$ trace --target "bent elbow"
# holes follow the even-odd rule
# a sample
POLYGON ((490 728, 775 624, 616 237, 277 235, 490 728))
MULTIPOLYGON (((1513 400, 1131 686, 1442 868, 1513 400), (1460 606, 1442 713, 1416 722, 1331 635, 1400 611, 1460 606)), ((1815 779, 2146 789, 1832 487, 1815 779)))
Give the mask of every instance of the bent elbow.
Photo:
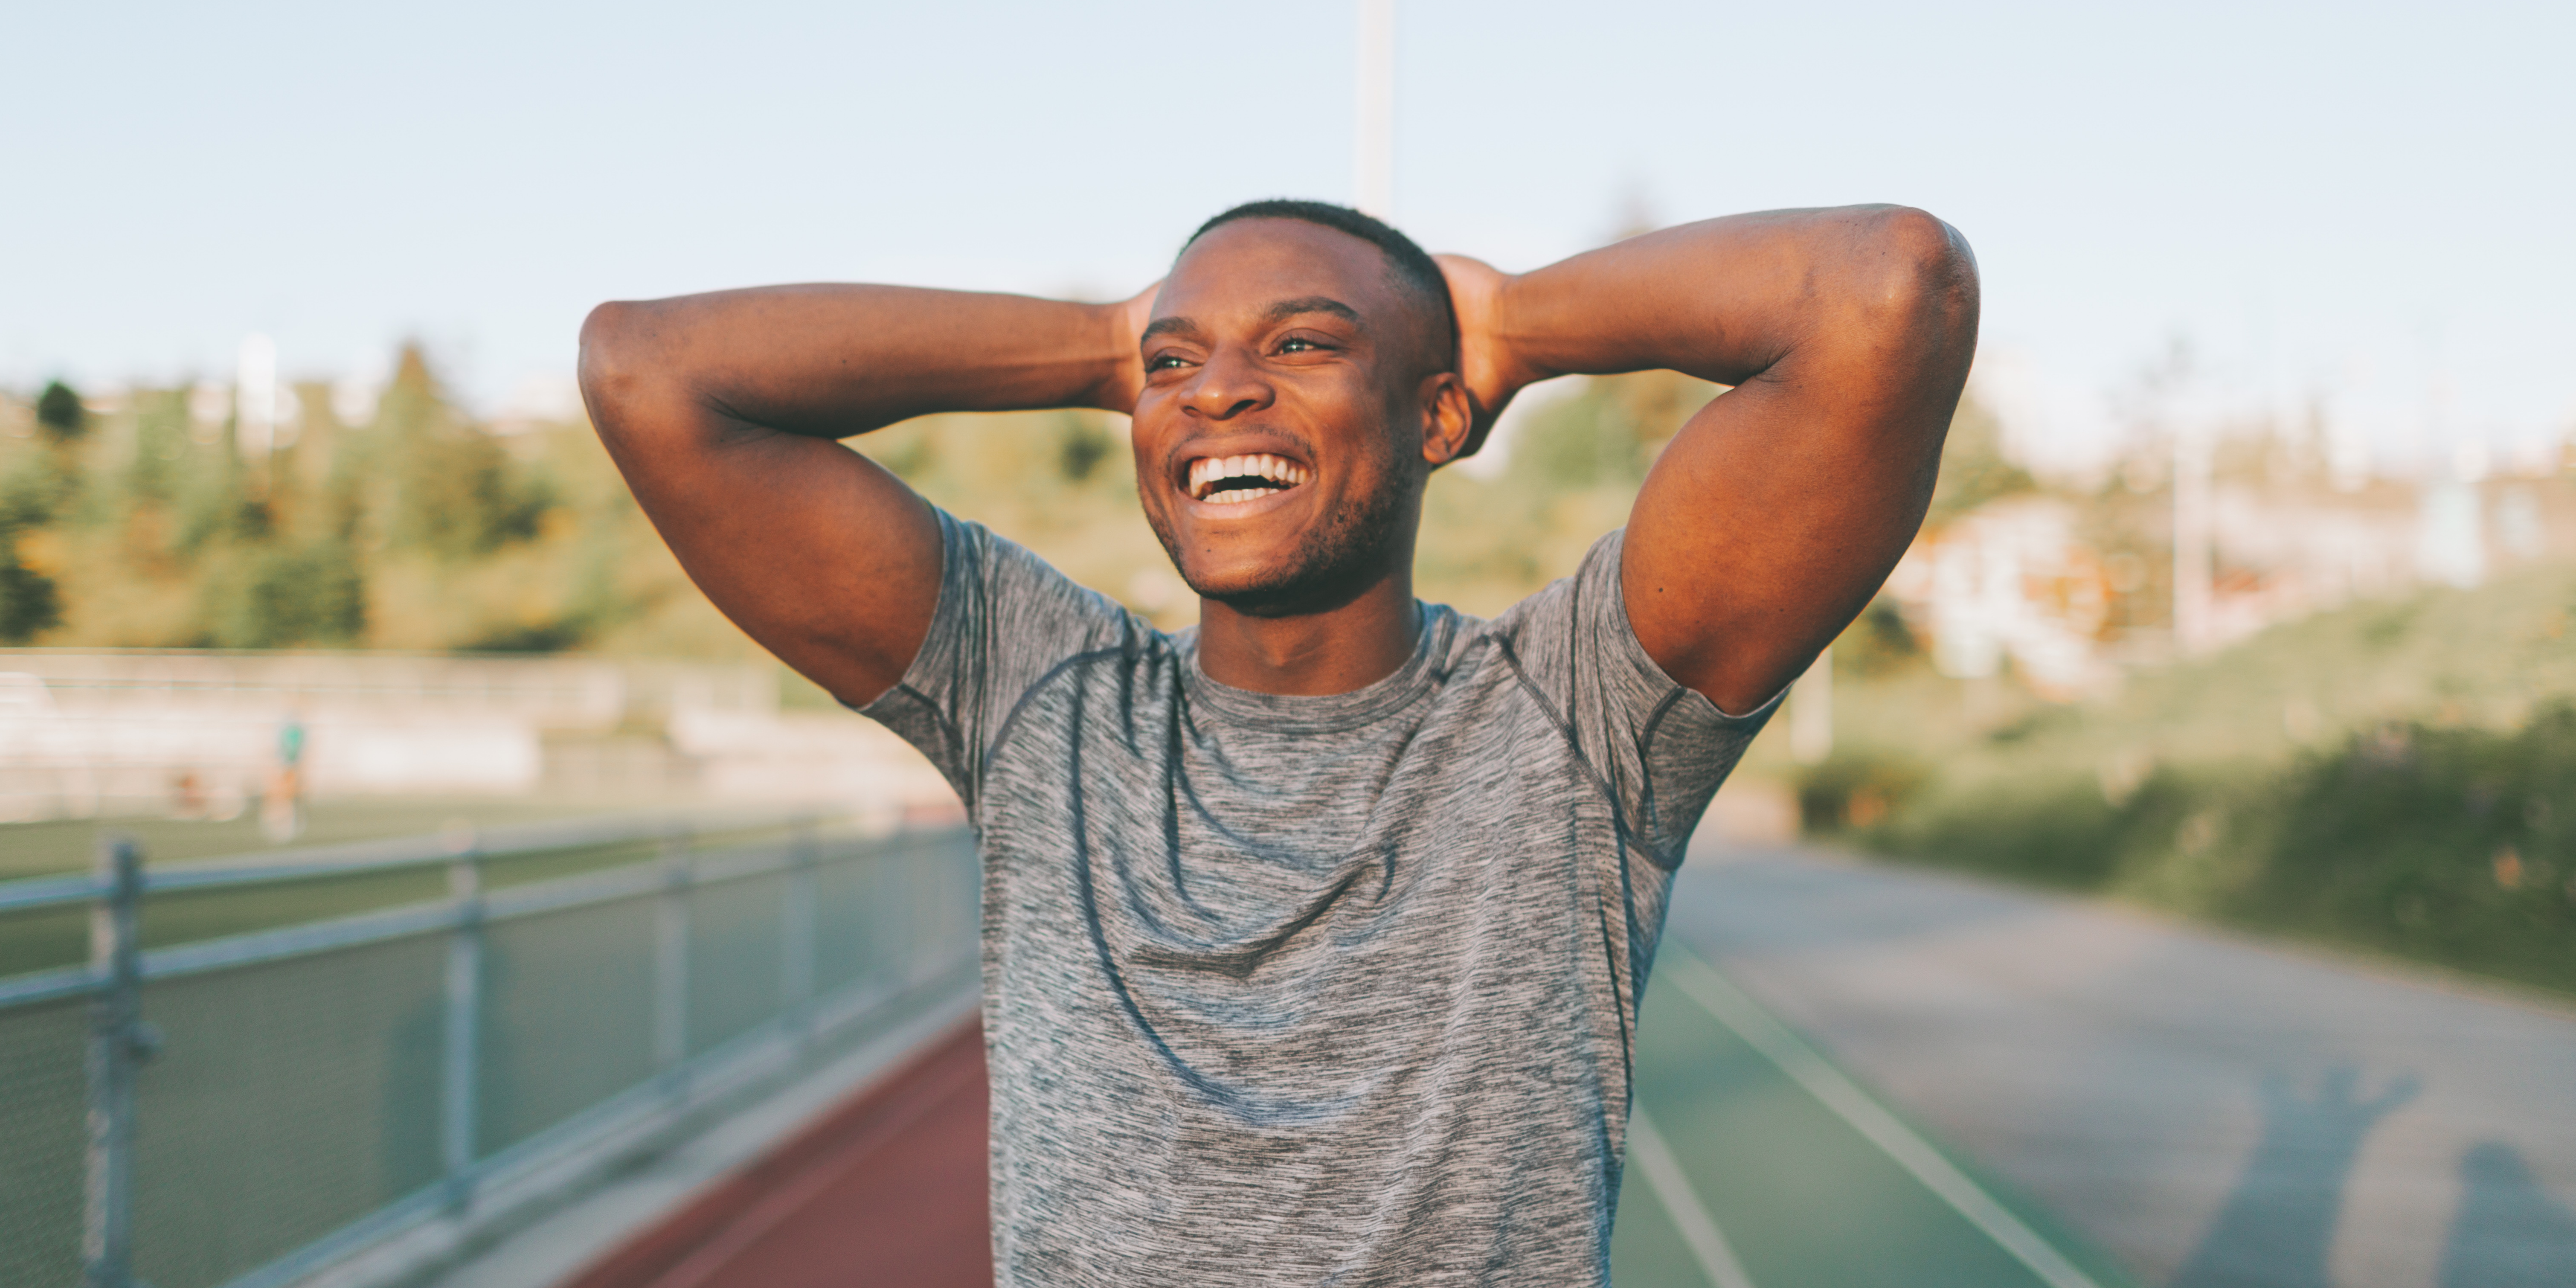
POLYGON ((620 410, 632 402, 643 373, 651 367, 641 354, 645 334, 641 321, 642 307, 628 302, 610 301, 593 308, 580 329, 577 368, 578 385, 595 427, 603 435, 610 434, 621 419, 620 410))
POLYGON ((1978 269, 1970 246, 1954 227, 1918 208, 1894 206, 1871 211, 1864 236, 1867 245, 1865 282, 1860 293, 1871 312, 1902 328, 1973 335, 1979 307, 1978 269))

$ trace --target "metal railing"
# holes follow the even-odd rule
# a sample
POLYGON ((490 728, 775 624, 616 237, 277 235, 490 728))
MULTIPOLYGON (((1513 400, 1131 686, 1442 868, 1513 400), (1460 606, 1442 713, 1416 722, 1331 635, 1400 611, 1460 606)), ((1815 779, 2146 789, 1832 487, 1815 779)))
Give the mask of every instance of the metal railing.
POLYGON ((819 817, 772 814, 590 821, 282 852, 226 863, 149 869, 132 841, 105 840, 91 874, 0 883, 0 915, 88 905, 89 962, 0 980, 0 1283, 108 1288, 267 1288, 294 1282, 437 1226, 450 1244, 654 1144, 688 1119, 972 979, 976 892, 972 847, 962 829, 869 837, 819 817), (447 897, 146 950, 145 925, 158 899, 298 890, 426 867, 445 869, 447 897))

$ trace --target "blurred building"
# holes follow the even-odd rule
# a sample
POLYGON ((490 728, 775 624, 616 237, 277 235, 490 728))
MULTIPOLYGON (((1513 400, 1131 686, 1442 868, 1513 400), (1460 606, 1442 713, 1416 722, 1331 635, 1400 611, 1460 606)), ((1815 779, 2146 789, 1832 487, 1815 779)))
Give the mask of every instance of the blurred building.
POLYGON ((1887 590, 1943 675, 1987 678, 2009 668, 2044 696, 2067 699, 2113 680, 2120 665, 2225 647, 2272 626, 2364 598, 2397 595, 2425 586, 2470 587, 2527 562, 2576 558, 2576 481, 2544 462, 2517 475, 2488 479, 2455 469, 2416 484, 2382 481, 2342 485, 2244 470, 2212 480, 2190 506, 2173 506, 2163 481, 2139 495, 2026 492, 1993 501, 1921 533, 1891 578, 1887 590), (2208 561, 2196 577, 2178 565, 2177 550, 2208 561))
POLYGON ((0 821, 156 813, 232 817, 263 790, 278 762, 281 730, 301 726, 303 790, 312 797, 407 795, 498 796, 537 794, 604 801, 835 801, 910 813, 946 808, 954 799, 934 771, 902 742, 852 712, 781 710, 779 672, 769 667, 627 662, 588 658, 466 658, 432 655, 135 650, 94 652, 0 649, 0 821))

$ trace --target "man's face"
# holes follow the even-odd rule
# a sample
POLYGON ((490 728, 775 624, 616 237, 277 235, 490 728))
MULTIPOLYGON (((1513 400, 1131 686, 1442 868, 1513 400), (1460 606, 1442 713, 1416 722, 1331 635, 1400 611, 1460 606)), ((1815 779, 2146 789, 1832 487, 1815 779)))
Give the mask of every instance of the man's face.
POLYGON ((1398 561, 1410 561, 1426 459, 1427 405, 1445 367, 1421 305, 1391 282, 1385 258, 1373 244, 1332 229, 1288 219, 1246 219, 1211 230, 1185 252, 1156 299, 1141 345, 1146 382, 1133 414, 1133 441, 1141 502, 1151 526, 1194 591, 1249 611, 1298 611, 1354 593, 1398 561))

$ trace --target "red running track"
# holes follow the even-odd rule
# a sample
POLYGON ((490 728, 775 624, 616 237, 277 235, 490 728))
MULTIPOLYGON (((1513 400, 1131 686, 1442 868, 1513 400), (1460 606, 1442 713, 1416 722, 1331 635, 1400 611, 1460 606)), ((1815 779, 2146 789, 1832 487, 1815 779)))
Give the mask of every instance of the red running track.
POLYGON ((992 1282, 987 1187, 987 1084, 979 1027, 970 1019, 947 1031, 801 1131, 566 1281, 560 1288, 941 1288, 989 1288, 992 1282))

